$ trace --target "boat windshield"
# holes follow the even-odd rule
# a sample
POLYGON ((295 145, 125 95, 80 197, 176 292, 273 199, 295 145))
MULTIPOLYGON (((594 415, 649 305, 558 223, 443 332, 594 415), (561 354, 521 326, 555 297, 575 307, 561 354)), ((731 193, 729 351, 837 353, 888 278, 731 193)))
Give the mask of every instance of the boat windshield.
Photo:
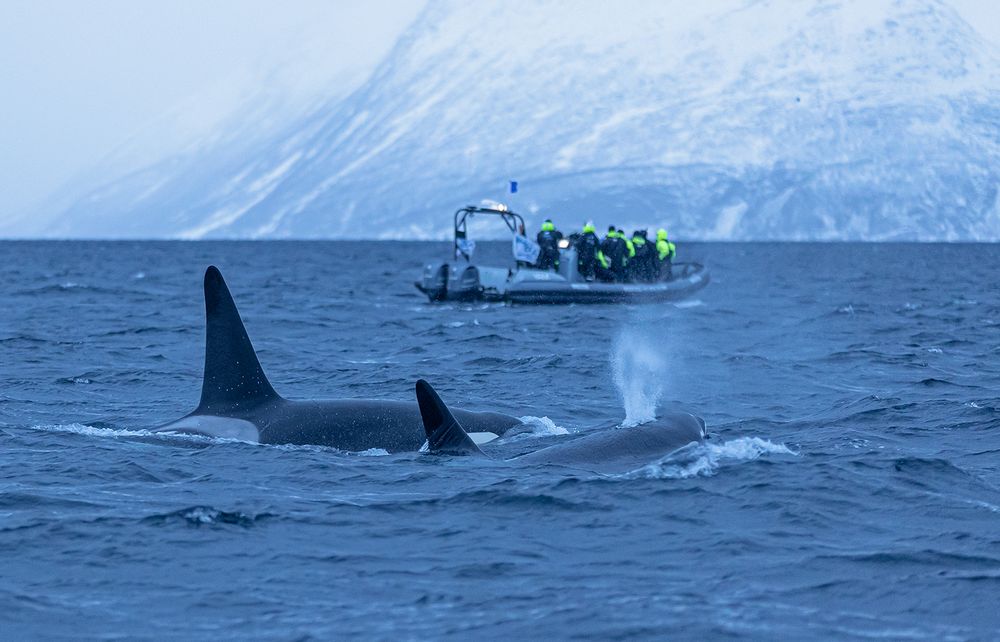
POLYGON ((510 210, 500 203, 487 207, 467 206, 456 211, 454 219, 454 255, 455 259, 463 258, 467 261, 471 261, 475 248, 475 241, 469 233, 469 224, 472 220, 476 220, 476 232, 478 236, 488 238, 495 238, 507 235, 513 238, 515 242, 515 258, 517 258, 517 251, 518 241, 525 239, 525 226, 523 217, 519 214, 510 210))

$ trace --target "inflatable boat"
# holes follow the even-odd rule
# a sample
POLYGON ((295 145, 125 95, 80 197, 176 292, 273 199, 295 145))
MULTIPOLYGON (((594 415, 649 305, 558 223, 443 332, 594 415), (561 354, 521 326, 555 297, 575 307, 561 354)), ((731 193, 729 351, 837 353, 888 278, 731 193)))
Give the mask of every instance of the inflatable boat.
POLYGON ((709 271, 699 263, 673 263, 670 278, 651 282, 612 283, 585 279, 578 273, 576 251, 572 246, 560 249, 559 271, 534 269, 531 247, 533 243, 525 237, 523 218, 518 214, 498 205, 491 207, 466 207, 455 212, 454 262, 425 264, 421 280, 414 285, 432 301, 501 301, 519 304, 619 303, 652 303, 682 299, 705 287, 710 281, 709 271), (499 216, 513 234, 514 267, 493 267, 477 265, 471 260, 475 244, 468 239, 467 225, 470 218, 479 215, 499 216))

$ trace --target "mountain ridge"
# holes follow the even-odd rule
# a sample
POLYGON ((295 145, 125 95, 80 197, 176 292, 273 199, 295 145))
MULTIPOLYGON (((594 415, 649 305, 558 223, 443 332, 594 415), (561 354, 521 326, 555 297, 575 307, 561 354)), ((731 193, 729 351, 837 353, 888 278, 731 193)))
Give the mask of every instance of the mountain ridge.
POLYGON ((534 224, 547 215, 568 230, 588 219, 629 227, 668 226, 674 236, 718 240, 999 240, 1000 92, 995 52, 953 11, 937 0, 881 0, 874 2, 729 1, 695 9, 683 3, 623 3, 614 11, 595 1, 583 12, 579 2, 430 3, 364 83, 346 97, 327 101, 260 137, 232 135, 254 130, 253 122, 236 123, 195 153, 169 158, 111 181, 41 223, 47 236, 214 238, 447 238, 454 209, 484 198, 507 199, 534 224), (504 195, 508 179, 520 180, 519 195, 504 195))

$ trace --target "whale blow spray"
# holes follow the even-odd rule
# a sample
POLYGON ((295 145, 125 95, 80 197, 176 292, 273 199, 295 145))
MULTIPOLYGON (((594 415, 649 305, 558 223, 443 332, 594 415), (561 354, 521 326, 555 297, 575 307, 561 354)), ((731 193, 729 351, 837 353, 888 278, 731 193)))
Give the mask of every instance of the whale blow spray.
POLYGON ((648 330, 633 326, 626 326, 621 330, 613 343, 611 362, 613 379, 626 412, 622 427, 630 427, 649 422, 655 419, 657 407, 664 391, 664 384, 667 373, 667 364, 661 349, 665 339, 648 330))

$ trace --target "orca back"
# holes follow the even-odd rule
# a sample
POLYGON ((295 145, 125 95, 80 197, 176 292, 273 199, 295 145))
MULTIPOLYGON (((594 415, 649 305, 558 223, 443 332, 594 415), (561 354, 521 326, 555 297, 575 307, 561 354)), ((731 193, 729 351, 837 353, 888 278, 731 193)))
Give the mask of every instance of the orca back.
POLYGON ((702 442, 706 437, 703 420, 688 413, 679 412, 668 414, 649 423, 627 428, 617 428, 597 431, 567 442, 556 444, 518 457, 514 460, 522 463, 563 465, 604 472, 625 472, 664 456, 694 442, 702 442))

